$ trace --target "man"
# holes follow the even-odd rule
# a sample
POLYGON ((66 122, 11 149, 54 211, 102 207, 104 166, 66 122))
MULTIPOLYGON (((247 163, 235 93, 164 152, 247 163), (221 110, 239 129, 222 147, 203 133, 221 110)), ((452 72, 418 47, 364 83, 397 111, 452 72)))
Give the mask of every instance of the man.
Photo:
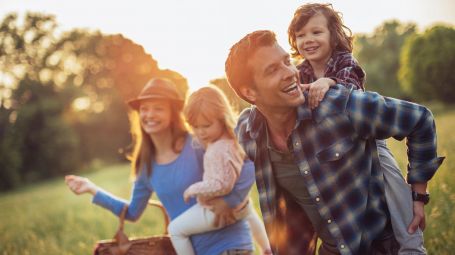
POLYGON ((349 90, 339 85, 332 87, 318 107, 312 111, 308 106, 305 95, 298 83, 298 72, 291 62, 288 54, 278 44, 272 31, 256 31, 246 36, 232 47, 226 63, 226 75, 231 86, 238 96, 254 105, 240 115, 237 130, 238 138, 251 160, 255 161, 257 186, 264 220, 275 254, 315 254, 317 234, 323 241, 318 254, 395 254, 399 248, 390 226, 390 218, 384 196, 384 180, 381 172, 376 149, 375 139, 385 139, 391 137, 401 140, 407 138, 409 164, 407 180, 418 195, 414 204, 414 217, 411 228, 424 227, 425 218, 422 201, 428 197, 426 185, 444 159, 437 157, 435 126, 431 112, 423 106, 395 99, 385 98, 375 93, 349 90))

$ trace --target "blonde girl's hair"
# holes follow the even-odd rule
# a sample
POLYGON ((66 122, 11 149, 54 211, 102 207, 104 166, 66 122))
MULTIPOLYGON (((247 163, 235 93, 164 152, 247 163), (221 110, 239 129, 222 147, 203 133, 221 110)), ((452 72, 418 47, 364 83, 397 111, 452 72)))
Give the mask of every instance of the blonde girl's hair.
MULTIPOLYGON (((147 171, 147 175, 150 176, 152 172, 152 163, 155 159, 156 149, 150 137, 142 128, 140 124, 139 111, 129 111, 130 131, 132 136, 133 150, 128 158, 131 162, 132 171, 130 176, 134 179, 137 178, 144 169, 147 171)), ((184 119, 181 106, 170 100, 167 100, 171 108, 171 116, 170 129, 172 136, 172 144, 174 152, 178 153, 182 150, 181 143, 184 139, 188 131, 186 123, 184 119)))
POLYGON ((288 28, 288 40, 291 47, 291 56, 297 58, 301 58, 298 49, 296 39, 296 32, 306 25, 310 18, 317 14, 323 14, 327 20, 330 33, 331 40, 330 44, 333 51, 345 51, 352 52, 353 48, 353 38, 351 30, 346 26, 344 24, 342 20, 342 14, 334 10, 332 4, 309 3, 298 7, 288 28))
POLYGON ((234 130, 237 120, 237 116, 223 91, 215 86, 208 86, 199 89, 191 94, 184 109, 184 115, 189 125, 194 126, 198 117, 201 116, 208 120, 220 120, 223 124, 226 130, 226 132, 229 138, 234 140, 237 148, 243 158, 245 154, 236 137, 234 130))

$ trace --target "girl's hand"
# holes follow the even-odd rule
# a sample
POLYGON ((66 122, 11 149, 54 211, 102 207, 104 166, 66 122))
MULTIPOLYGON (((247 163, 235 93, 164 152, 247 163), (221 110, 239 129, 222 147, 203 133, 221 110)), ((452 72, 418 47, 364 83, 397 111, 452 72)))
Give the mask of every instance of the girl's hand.
POLYGON ((183 195, 183 196, 185 203, 188 203, 192 196, 188 191, 189 190, 185 190, 184 194, 183 195))
POLYGON ((70 190, 74 193, 78 195, 86 193, 91 193, 89 194, 95 195, 98 189, 98 187, 88 179, 83 177, 71 175, 67 175, 66 177, 65 175, 65 181, 70 190))
POLYGON ((327 91, 329 90, 330 86, 331 86, 335 85, 335 81, 329 78, 320 78, 314 82, 309 84, 307 87, 309 92, 308 96, 309 100, 309 107, 312 109, 316 108, 323 99, 327 91))

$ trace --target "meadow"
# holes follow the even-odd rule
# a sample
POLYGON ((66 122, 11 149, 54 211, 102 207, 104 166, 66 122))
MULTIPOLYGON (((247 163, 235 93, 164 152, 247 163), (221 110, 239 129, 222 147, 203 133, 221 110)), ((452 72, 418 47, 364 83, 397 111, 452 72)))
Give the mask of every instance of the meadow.
MULTIPOLYGON (((93 246, 97 240, 111 238, 115 232, 118 224, 117 218, 107 211, 90 203, 91 199, 89 195, 76 196, 69 191, 64 183, 63 178, 59 178, 23 188, 13 192, 0 194, 0 255, 21 254, 45 255, 54 254, 92 254, 93 246)), ((435 111, 439 142, 438 146, 439 154, 447 157, 444 163, 430 183, 431 202, 426 206, 427 220, 425 235, 425 243, 429 254, 450 255, 455 251, 455 229, 452 225, 455 220, 455 175, 452 171, 455 167, 455 162, 450 157, 455 151, 455 137, 453 131, 455 120, 455 110, 435 111)), ((119 197, 128 198, 130 194, 131 182, 129 182, 129 165, 124 164, 98 168, 100 169, 89 173, 80 173, 119 197)), ((139 236, 164 233, 163 222, 159 210, 149 208, 138 222, 126 224, 125 231, 129 236, 139 236)), ((406 169, 406 151, 404 143, 390 140, 389 144, 402 169, 406 169)), ((257 192, 253 188, 252 195, 257 208, 257 192)))

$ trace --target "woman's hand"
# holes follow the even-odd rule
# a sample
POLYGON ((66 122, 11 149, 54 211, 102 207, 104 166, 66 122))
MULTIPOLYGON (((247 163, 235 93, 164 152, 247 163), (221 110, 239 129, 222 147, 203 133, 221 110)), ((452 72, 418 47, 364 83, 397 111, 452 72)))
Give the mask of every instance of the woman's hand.
POLYGON ((237 221, 236 220, 234 214, 234 209, 229 207, 229 205, 225 202, 223 198, 217 198, 206 201, 207 207, 215 214, 215 218, 214 225, 217 227, 223 227, 232 224, 237 221))
POLYGON ((66 177, 65 175, 65 181, 70 190, 74 193, 78 195, 86 193, 91 193, 89 194, 95 195, 98 189, 98 187, 92 182, 88 179, 83 177, 71 175, 67 175, 66 177))

